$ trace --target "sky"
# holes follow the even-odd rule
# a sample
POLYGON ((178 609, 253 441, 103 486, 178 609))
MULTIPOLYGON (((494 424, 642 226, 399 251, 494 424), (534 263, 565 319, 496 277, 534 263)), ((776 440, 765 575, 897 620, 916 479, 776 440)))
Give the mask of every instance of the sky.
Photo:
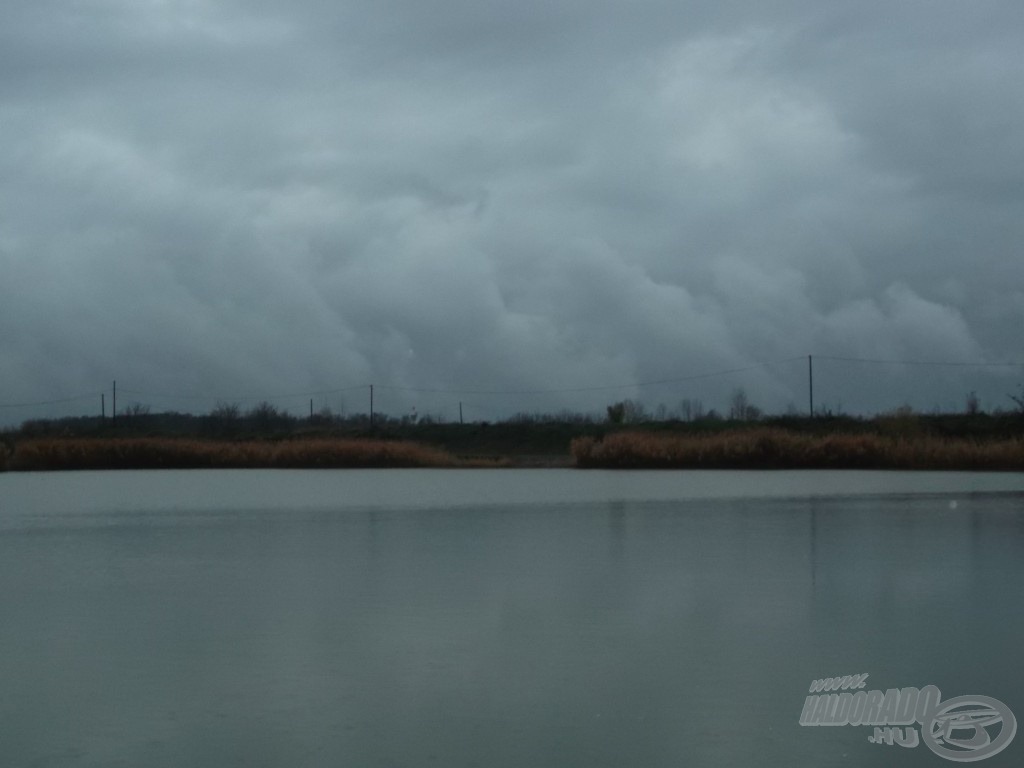
POLYGON ((625 397, 673 412, 684 398, 724 411, 737 388, 767 412, 808 409, 808 355, 813 355, 815 407, 859 414, 898 408, 960 410, 972 390, 985 408, 1010 408, 1024 378, 1024 138, 1024 3, 1007 1, 635 0, 5 0, 0 46, 0 425, 42 416, 94 413, 117 380, 118 403, 203 413, 220 401, 248 406, 263 398, 290 411, 366 412, 372 383, 377 411, 457 417, 461 401, 470 420, 567 409, 600 413, 625 397))

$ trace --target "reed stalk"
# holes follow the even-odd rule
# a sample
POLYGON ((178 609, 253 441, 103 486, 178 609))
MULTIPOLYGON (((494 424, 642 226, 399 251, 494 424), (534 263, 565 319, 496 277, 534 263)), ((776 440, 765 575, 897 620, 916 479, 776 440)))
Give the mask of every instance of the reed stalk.
POLYGON ((624 432, 611 434, 600 440, 590 437, 577 438, 571 442, 571 452, 577 466, 583 468, 652 469, 666 468, 795 469, 813 468, 943 470, 999 470, 1024 471, 1024 439, 1012 439, 976 441, 923 435, 911 436, 890 436, 866 434, 805 435, 772 428, 758 428, 749 430, 693 435, 624 432))
POLYGON ((20 441, 9 458, 7 469, 25 471, 48 470, 124 469, 263 468, 361 468, 384 467, 449 467, 458 463, 451 455, 438 449, 409 442, 359 439, 311 439, 307 440, 227 442, 160 438, 72 439, 57 438, 20 441))

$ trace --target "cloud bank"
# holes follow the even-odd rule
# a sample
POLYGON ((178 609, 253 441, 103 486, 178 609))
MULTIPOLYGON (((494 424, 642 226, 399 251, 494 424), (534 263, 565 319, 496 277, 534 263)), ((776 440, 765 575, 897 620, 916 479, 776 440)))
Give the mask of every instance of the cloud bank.
MULTIPOLYGON (((207 411, 216 400, 291 394, 280 406, 366 410, 364 385, 376 384, 379 408, 398 415, 413 408, 451 418, 463 400, 470 418, 495 418, 518 411, 595 410, 626 396, 673 407, 686 396, 721 409, 736 386, 767 410, 806 407, 806 354, 816 354, 816 398, 828 407, 866 413, 903 404, 959 409, 968 390, 977 390, 985 406, 1004 406, 1024 375, 1020 367, 928 367, 825 360, 825 356, 882 360, 1020 363, 1024 316, 1024 145, 1021 141, 1024 9, 1017 3, 692 2, 393 0, 378 2, 137 0, 13 0, 0 39, 0 404, 25 403, 100 392, 112 381, 156 409, 207 411), (784 360, 726 376, 690 377, 784 360)), ((7 423, 43 414, 97 409, 93 401, 0 411, 7 423)))

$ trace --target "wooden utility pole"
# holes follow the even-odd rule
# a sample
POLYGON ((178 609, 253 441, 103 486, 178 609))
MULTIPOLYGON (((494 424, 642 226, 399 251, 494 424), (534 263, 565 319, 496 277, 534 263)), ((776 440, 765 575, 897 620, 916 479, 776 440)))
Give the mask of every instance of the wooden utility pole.
POLYGON ((813 378, 813 368, 812 355, 808 355, 809 392, 809 409, 810 417, 814 418, 813 378))
POLYGON ((460 425, 464 423, 463 420, 463 416, 462 403, 460 400, 459 405, 459 409, 460 425))
POLYGON ((311 397, 310 402, 310 407, 309 412, 310 416, 310 421, 312 421, 313 417, 313 400, 311 397))
POLYGON ((369 385, 370 393, 370 423, 371 429, 374 425, 374 389, 373 384, 369 385))

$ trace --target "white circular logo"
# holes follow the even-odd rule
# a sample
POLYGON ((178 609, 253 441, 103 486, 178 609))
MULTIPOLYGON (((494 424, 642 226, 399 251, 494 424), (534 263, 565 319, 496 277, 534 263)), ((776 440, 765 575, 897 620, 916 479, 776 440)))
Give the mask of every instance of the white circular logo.
POLYGON ((922 732, 924 742, 936 754, 946 759, 962 762, 976 761, 993 756, 1007 747, 1016 733, 1016 719, 1006 705, 994 698, 976 695, 964 695, 940 702, 924 720, 922 732))

